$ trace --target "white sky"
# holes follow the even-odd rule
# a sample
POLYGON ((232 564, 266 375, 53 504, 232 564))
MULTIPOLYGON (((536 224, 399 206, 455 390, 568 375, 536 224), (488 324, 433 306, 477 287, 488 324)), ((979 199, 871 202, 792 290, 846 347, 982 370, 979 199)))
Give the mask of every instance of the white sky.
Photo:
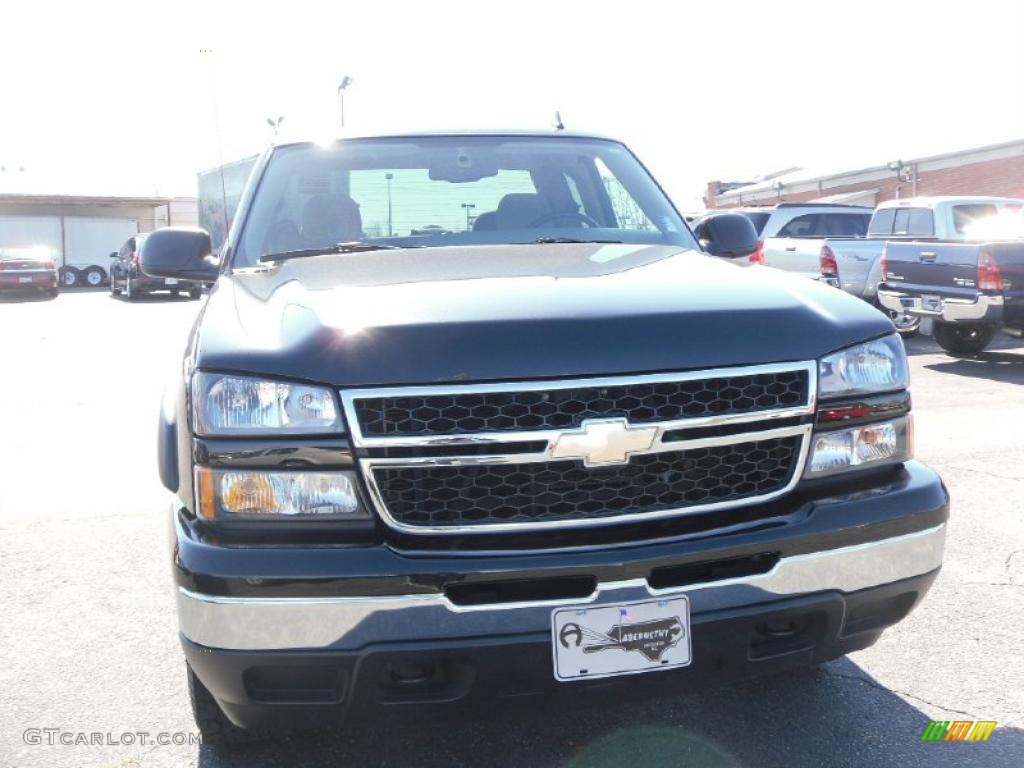
POLYGON ((8 0, 0 36, 0 166, 0 191, 195 195, 195 173, 219 162, 214 113, 216 95, 224 160, 258 152, 271 137, 265 118, 284 114, 286 131, 322 136, 338 128, 336 87, 342 73, 355 79, 346 97, 346 128, 357 133, 438 128, 547 128, 558 108, 568 128, 612 135, 626 140, 684 210, 697 207, 707 179, 746 178, 791 166, 854 167, 1024 137, 1024 2, 769 1, 753 2, 569 2, 520 0, 461 2, 211 2, 50 3, 8 0))

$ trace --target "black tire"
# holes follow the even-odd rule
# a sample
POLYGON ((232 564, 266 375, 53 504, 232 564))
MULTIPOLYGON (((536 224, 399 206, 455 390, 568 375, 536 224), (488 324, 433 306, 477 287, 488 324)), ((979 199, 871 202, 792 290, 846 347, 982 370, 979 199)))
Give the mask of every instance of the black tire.
POLYGON ((194 719, 202 737, 203 745, 240 745, 263 740, 273 735, 265 731, 239 728, 226 717, 214 698, 198 678, 190 667, 186 664, 189 697, 194 719))
POLYGON ((110 290, 112 296, 121 296, 121 289, 117 287, 117 283, 115 275, 112 272, 109 279, 110 290))
POLYGON ((75 287, 81 285, 82 281, 81 275, 78 270, 73 267, 65 266, 60 268, 59 273, 60 283, 65 287, 75 287))
POLYGON ((98 287, 104 284, 107 276, 103 269, 97 266, 91 266, 82 272, 82 280, 85 285, 91 287, 98 287))
POLYGON ((128 301, 134 301, 138 296, 138 292, 133 290, 130 274, 125 277, 124 299, 128 301))
POLYGON ((991 341, 996 331, 996 326, 973 323, 949 323, 936 321, 934 329, 934 334, 936 341, 948 354, 956 356, 974 355, 983 351, 991 341))

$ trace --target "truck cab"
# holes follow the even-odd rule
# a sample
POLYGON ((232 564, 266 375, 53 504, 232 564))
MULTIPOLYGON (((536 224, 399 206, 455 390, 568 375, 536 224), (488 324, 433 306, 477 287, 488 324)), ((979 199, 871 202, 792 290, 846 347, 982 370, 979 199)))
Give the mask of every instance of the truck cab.
POLYGON ((583 134, 511 132, 362 137, 275 145, 258 161, 219 255, 202 229, 162 229, 148 236, 141 269, 153 277, 215 282, 188 339, 180 371, 161 408, 157 463, 170 497, 168 549, 194 718, 207 741, 238 741, 292 727, 341 727, 348 715, 393 705, 441 707, 508 696, 570 694, 570 701, 610 684, 653 693, 815 664, 873 644, 924 597, 941 566, 949 499, 937 474, 914 460, 908 370, 902 342, 885 315, 828 285, 769 270, 738 269, 727 261, 756 251, 757 234, 744 216, 715 216, 698 241, 642 163, 617 140, 583 134))

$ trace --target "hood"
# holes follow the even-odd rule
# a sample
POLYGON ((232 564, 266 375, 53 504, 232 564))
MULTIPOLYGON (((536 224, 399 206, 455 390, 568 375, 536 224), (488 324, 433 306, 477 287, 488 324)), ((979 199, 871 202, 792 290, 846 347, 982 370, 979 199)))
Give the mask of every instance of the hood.
POLYGON ((193 342, 198 367, 284 377, 341 386, 370 386, 657 372, 813 359, 842 347, 893 331, 888 319, 867 304, 827 285, 762 267, 743 268, 679 247, 606 244, 536 244, 409 249, 303 258, 222 276, 206 302, 193 342))

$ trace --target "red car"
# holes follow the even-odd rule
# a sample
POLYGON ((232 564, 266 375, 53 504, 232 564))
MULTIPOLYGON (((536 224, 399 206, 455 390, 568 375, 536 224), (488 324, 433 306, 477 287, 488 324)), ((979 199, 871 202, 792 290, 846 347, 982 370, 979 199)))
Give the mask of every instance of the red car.
POLYGON ((48 248, 28 247, 26 248, 0 248, 0 291, 25 290, 42 291, 52 297, 58 296, 58 274, 56 265, 48 248))

